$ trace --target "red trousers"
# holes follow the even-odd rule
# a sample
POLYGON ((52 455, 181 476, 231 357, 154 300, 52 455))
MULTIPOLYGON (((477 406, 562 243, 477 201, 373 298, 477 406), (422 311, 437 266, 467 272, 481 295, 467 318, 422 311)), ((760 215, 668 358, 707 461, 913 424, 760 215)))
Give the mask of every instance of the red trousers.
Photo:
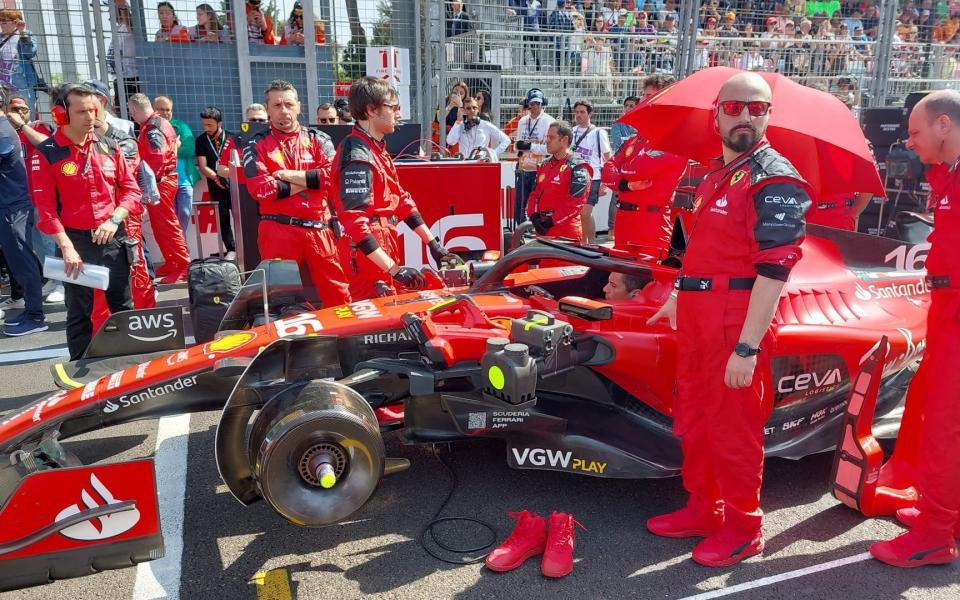
MULTIPOLYGON (((726 365, 739 339, 749 303, 750 291, 680 291, 678 301, 678 384, 674 415, 674 432, 681 440, 684 459, 681 472, 684 487, 690 493, 693 504, 723 507, 725 524, 750 532, 759 531, 762 521, 760 498, 764 453, 764 425, 771 413, 773 393, 763 399, 762 386, 770 386, 769 360, 774 337, 768 334, 763 341, 752 385, 741 389, 728 388, 724 382, 726 365)), ((715 288, 719 278, 714 277, 715 288)))
MULTIPOLYGON (((127 236, 140 242, 138 247, 139 257, 138 263, 130 268, 130 281, 132 298, 135 309, 155 308, 155 288, 147 270, 146 261, 143 250, 142 216, 129 216, 125 223, 127 236)), ((95 334, 111 314, 108 307, 103 291, 94 289, 94 301, 91 316, 92 330, 95 334)))
POLYGON ((351 302, 347 279, 342 268, 334 234, 330 229, 313 229, 284 224, 266 220, 261 220, 258 227, 258 244, 261 258, 265 260, 277 258, 297 261, 302 275, 307 271, 325 308, 351 302))
POLYGON ((617 207, 616 218, 614 228, 615 246, 625 248, 632 244, 649 247, 668 248, 672 230, 668 207, 652 205, 638 205, 638 210, 625 210, 617 207))
POLYGON ((582 217, 578 214, 569 220, 559 225, 555 225, 549 229, 545 235, 551 237, 564 237, 572 239, 579 243, 583 243, 582 222, 582 217))
MULTIPOLYGON (((397 294, 397 285, 389 274, 385 272, 368 258, 364 253, 353 246, 349 239, 345 236, 342 240, 341 251, 341 261, 350 281, 350 294, 354 301, 378 297, 377 282, 381 282, 387 286, 389 294, 397 294)), ((399 250, 399 239, 394 226, 386 225, 371 220, 370 227, 371 233, 375 238, 382 249, 396 262, 402 265, 399 250)))
POLYGON ((918 526, 948 533, 952 532, 960 509, 960 409, 960 289, 934 289, 931 293, 931 303, 928 316, 928 332, 924 361, 929 374, 928 389, 918 451, 917 480, 921 498, 918 504, 921 515, 918 526))
POLYGON ((154 236, 164 260, 164 264, 179 269, 186 268, 190 261, 189 252, 182 229, 176 216, 175 199, 177 191, 177 185, 165 182, 159 183, 160 202, 156 204, 147 206, 151 225, 154 236))

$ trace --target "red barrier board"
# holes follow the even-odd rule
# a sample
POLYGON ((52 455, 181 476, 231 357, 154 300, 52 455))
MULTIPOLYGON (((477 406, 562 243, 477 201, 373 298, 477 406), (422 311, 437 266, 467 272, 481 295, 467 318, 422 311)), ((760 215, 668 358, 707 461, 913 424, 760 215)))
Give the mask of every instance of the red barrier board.
MULTIPOLYGON (((501 194, 500 165, 496 163, 450 162, 396 163, 402 186, 411 193, 426 223, 447 249, 456 252, 467 251, 502 250, 503 237, 501 219, 501 194)), ((406 225, 401 223, 398 228, 401 238, 401 251, 404 265, 420 267, 431 262, 422 242, 406 225)))

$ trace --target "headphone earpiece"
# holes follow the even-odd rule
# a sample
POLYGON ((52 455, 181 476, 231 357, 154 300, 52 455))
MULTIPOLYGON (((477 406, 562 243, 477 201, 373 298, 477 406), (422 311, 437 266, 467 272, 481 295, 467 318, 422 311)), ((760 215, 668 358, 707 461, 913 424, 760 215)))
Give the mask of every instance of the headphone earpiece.
POLYGON ((67 104, 67 97, 72 89, 77 86, 67 86, 58 93, 51 109, 51 117, 54 123, 59 127, 63 127, 69 123, 69 114, 67 104))

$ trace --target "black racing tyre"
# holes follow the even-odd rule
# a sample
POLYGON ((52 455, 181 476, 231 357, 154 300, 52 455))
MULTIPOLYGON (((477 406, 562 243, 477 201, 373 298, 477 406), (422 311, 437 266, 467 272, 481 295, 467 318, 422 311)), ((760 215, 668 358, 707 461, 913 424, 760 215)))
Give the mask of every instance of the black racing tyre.
POLYGON ((369 405, 357 392, 345 386, 327 381, 315 380, 303 387, 294 401, 276 411, 265 410, 257 417, 268 422, 253 424, 254 437, 250 440, 253 460, 251 469, 263 497, 281 516, 298 525, 310 527, 322 527, 345 520, 361 508, 373 494, 383 474, 385 452, 376 417, 369 405), (319 465, 323 465, 327 477, 333 474, 333 479, 326 479, 320 475, 319 465))

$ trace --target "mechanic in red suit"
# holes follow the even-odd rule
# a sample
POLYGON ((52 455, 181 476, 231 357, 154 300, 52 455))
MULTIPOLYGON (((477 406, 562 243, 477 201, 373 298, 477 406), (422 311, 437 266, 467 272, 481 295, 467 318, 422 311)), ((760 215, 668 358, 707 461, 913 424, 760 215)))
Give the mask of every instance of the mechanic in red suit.
POLYGON ((806 217, 807 223, 821 225, 849 231, 855 231, 857 226, 857 220, 860 214, 870 202, 872 195, 869 191, 856 194, 842 193, 824 197, 812 205, 806 217))
POLYGON ((182 229, 175 213, 175 199, 178 187, 177 162, 177 135, 168 121, 155 114, 149 98, 143 94, 138 93, 131 96, 128 101, 129 114, 141 127, 138 139, 138 146, 141 159, 147 163, 155 174, 160 192, 160 202, 147 207, 154 236, 165 262, 155 273, 161 277, 160 283, 167 284, 185 280, 190 259, 189 252, 182 229))
POLYGON ((910 527, 909 531, 892 540, 871 545, 870 552, 874 557, 888 564, 903 567, 950 563, 957 559, 958 553, 954 537, 960 537, 960 453, 956 447, 960 436, 960 94, 956 91, 937 91, 928 95, 915 106, 909 117, 907 147, 915 151, 923 163, 944 165, 934 170, 932 181, 935 197, 934 228, 928 239, 931 246, 926 262, 927 282, 931 290, 925 356, 926 367, 934 374, 929 380, 921 428, 917 465, 917 486, 921 496, 916 508, 898 510, 896 518, 910 527))
POLYGON ((581 216, 581 209, 586 201, 592 177, 590 166, 570 150, 572 131, 567 122, 555 121, 549 125, 545 139, 546 148, 551 157, 542 164, 537 171, 535 188, 528 197, 527 214, 538 235, 570 238, 582 243, 583 238, 581 216))
POLYGON ((339 231, 334 231, 328 199, 331 188, 330 162, 324 153, 322 139, 298 123, 301 107, 297 91, 291 83, 283 80, 273 80, 265 92, 270 127, 251 138, 244 150, 244 168, 247 189, 259 205, 258 245, 262 259, 280 258, 297 261, 302 272, 308 271, 324 307, 336 306, 351 302, 347 279, 341 266, 337 242, 339 231))
MULTIPOLYGON (((149 276, 143 251, 142 214, 130 215, 127 219, 125 225, 128 239, 136 241, 136 262, 130 266, 130 287, 134 309, 152 308, 156 306, 155 285, 149 276)), ((142 161, 139 155, 137 141, 125 132, 119 130, 108 123, 106 117, 108 110, 105 98, 98 96, 100 108, 93 130, 99 135, 113 140, 123 154, 131 173, 140 174, 142 161)), ((103 291, 94 290, 94 301, 91 317, 93 332, 98 332, 102 325, 111 314, 103 291)), ((138 175, 138 184, 141 183, 138 175)))
POLYGON ((458 256, 446 250, 424 222, 411 195, 401 187, 395 166, 384 142, 384 136, 393 132, 400 117, 400 104, 396 91, 384 81, 375 77, 366 77, 352 83, 348 98, 351 113, 356 120, 354 128, 339 146, 334 162, 334 205, 346 234, 341 244, 342 263, 350 279, 350 290, 354 300, 366 299, 385 293, 395 293, 395 283, 406 289, 420 289, 424 283, 422 273, 411 267, 404 267, 400 261, 396 224, 402 220, 422 239, 436 263, 462 262, 458 256))
POLYGON ((674 430, 681 440, 684 457, 681 475, 690 500, 683 509, 649 519, 646 526, 654 534, 667 537, 706 537, 693 550, 692 560, 707 566, 728 566, 764 550, 760 493, 764 453, 764 424, 772 411, 772 393, 763 400, 762 389, 770 386, 769 365, 773 338, 770 326, 784 285, 801 254, 800 244, 804 236, 804 214, 810 206, 810 189, 787 160, 763 139, 769 118, 771 89, 756 73, 738 73, 723 85, 718 95, 715 122, 722 139, 723 155, 696 191, 694 226, 672 296, 650 320, 650 325, 666 317, 678 332, 678 388, 674 409, 674 430))
POLYGON ((100 108, 94 89, 68 84, 55 94, 56 101, 54 116, 60 126, 55 134, 38 145, 32 166, 33 200, 39 216, 38 230, 53 237, 61 252, 66 276, 65 290, 67 342, 71 361, 81 358, 92 338, 90 315, 93 301, 93 289, 70 283, 69 278, 78 276, 86 262, 109 267, 109 285, 105 295, 110 309, 115 312, 132 309, 129 281, 130 256, 127 250, 125 224, 128 216, 142 213, 139 189, 123 155, 112 140, 95 134, 94 127, 100 108))
POLYGON ((614 239, 616 247, 626 247, 631 244, 668 247, 672 225, 669 214, 676 189, 687 165, 686 158, 653 149, 645 138, 633 136, 624 143, 614 157, 603 165, 601 180, 603 184, 618 191, 617 212, 614 228, 614 239))

